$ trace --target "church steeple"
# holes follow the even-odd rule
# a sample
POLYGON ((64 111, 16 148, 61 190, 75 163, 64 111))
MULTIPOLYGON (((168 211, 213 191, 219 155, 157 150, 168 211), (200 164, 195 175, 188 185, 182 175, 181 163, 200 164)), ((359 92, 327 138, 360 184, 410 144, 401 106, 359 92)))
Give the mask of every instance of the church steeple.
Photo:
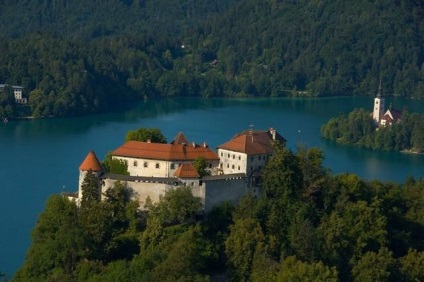
POLYGON ((377 97, 380 98, 382 97, 382 81, 380 77, 379 87, 378 90, 377 97))
POLYGON ((378 125, 380 124, 380 120, 384 112, 385 104, 384 106, 385 100, 382 96, 382 81, 380 77, 380 81, 377 96, 374 100, 373 117, 373 119, 376 123, 378 125))

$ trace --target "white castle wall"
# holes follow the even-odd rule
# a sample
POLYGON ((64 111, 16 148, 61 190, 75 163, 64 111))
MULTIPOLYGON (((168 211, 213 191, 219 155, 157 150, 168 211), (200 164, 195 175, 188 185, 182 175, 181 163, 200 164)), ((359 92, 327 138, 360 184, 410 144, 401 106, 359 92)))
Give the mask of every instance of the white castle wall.
POLYGON ((202 180, 196 179, 183 179, 185 180, 169 178, 167 182, 165 179, 153 181, 122 180, 126 177, 118 177, 122 179, 104 178, 102 180, 102 195, 109 188, 113 187, 113 186, 116 181, 120 181, 130 188, 134 191, 134 197, 139 203, 142 210, 148 197, 155 203, 159 201, 160 195, 164 195, 167 190, 184 185, 190 187, 194 196, 200 198, 204 207, 204 211, 207 213, 215 206, 225 201, 231 202, 235 204, 247 193, 247 185, 246 176, 239 174, 233 174, 235 175, 215 176, 209 176, 202 180))

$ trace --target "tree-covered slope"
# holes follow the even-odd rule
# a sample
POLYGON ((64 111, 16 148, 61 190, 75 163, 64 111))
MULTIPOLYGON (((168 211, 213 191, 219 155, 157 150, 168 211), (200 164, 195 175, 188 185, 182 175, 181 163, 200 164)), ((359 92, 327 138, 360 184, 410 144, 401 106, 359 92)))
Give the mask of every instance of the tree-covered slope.
POLYGON ((16 37, 35 32, 46 32, 69 37, 90 39, 94 37, 113 35, 125 33, 132 34, 148 33, 157 35, 163 33, 174 35, 181 33, 185 29, 196 24, 209 16, 223 11, 236 0, 225 1, 221 0, 204 1, 188 0, 179 0, 171 1, 159 0, 155 1, 149 0, 111 0, 103 1, 95 0, 91 1, 75 0, 43 0, 39 1, 29 0, 4 0, 0 5, 0 26, 2 26, 2 35, 16 37))
POLYGON ((25 261, 14 277, 14 281, 213 281, 219 277, 231 281, 423 281, 424 277, 424 179, 408 178, 403 185, 376 181, 365 181, 352 174, 331 175, 323 165, 324 153, 318 149, 299 148, 296 154, 278 146, 263 171, 263 184, 259 198, 247 194, 236 207, 228 202, 216 207, 200 222, 197 217, 202 201, 192 195, 190 187, 178 187, 165 193, 157 203, 147 202, 148 212, 137 210, 138 203, 129 200, 131 189, 118 182, 105 193, 103 201, 99 201, 98 182, 93 174, 88 174, 83 183, 81 207, 58 195, 50 197, 32 232, 32 240, 25 261))
MULTIPOLYGON (((381 79, 384 94, 424 99, 424 6, 421 1, 341 1, 288 1, 268 0, 228 1, 218 0, 210 1, 180 0, 171 2, 146 0, 122 1, 116 0, 102 1, 50 1, 8 0, 0 2, 0 24, 2 31, 0 42, 0 82, 24 86, 31 101, 31 109, 34 115, 68 115, 102 111, 116 106, 117 102, 126 102, 148 97, 196 96, 209 97, 308 95, 313 96, 338 95, 374 95, 381 79)), ((13 106, 1 111, 15 116, 13 106)))
POLYGON ((405 95, 411 97, 422 97, 423 90, 422 79, 424 16, 423 4, 419 1, 350 1, 249 1, 240 3, 216 22, 210 24, 209 42, 212 49, 216 51, 222 61, 221 68, 230 77, 241 75, 252 83, 263 80, 266 87, 257 91, 278 95, 282 88, 296 88, 300 90, 307 89, 318 95, 331 95, 374 94, 378 87, 378 80, 382 79, 384 93, 391 95, 405 95))

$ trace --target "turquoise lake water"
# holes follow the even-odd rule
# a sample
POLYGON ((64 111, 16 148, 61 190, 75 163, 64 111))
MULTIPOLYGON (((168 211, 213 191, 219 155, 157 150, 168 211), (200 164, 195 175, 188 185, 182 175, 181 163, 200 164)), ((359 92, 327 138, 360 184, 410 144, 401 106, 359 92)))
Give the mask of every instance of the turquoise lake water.
MULTIPOLYGON (((99 158, 103 159, 106 153, 122 144, 126 131, 142 127, 158 127, 170 141, 179 131, 183 131, 190 141, 198 143, 205 141, 213 148, 229 140, 235 133, 252 127, 259 130, 273 127, 288 140, 288 146, 294 149, 298 143, 320 147, 325 153, 325 164, 334 173, 352 172, 368 180, 375 179, 402 183, 409 175, 419 178, 424 176, 424 156, 387 152, 378 152, 339 145, 320 139, 320 126, 341 112, 349 112, 355 108, 362 107, 371 110, 373 105, 373 97, 363 98, 279 99, 266 100, 256 99, 225 100, 221 99, 182 99, 144 102, 124 112, 73 118, 37 120, 29 121, 12 121, 6 124, 0 123, 0 188, 2 201, 0 205, 0 271, 12 276, 22 263, 27 249, 30 243, 30 233, 49 196, 63 191, 72 192, 77 191, 78 179, 78 167, 90 149, 94 150, 99 158)), ((406 106, 410 112, 424 113, 424 101, 415 101, 395 100, 392 105, 400 109, 406 106)), ((386 104, 392 101, 387 99, 386 104)))

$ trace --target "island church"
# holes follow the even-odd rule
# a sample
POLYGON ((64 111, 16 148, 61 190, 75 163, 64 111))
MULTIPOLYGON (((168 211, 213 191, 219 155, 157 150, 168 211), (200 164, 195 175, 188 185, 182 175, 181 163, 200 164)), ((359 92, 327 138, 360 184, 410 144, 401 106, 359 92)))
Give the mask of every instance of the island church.
POLYGON ((392 125, 392 124, 400 122, 401 118, 401 112, 392 108, 392 106, 390 103, 389 110, 388 108, 386 112, 385 110, 385 100, 383 96, 382 98, 382 91, 381 80, 380 83, 378 93, 374 100, 374 106, 372 116, 375 123, 378 127, 381 126, 392 125))
POLYGON ((226 201, 237 203, 241 197, 249 191, 257 195, 262 184, 261 172, 273 152, 273 146, 275 142, 285 145, 286 140, 274 129, 265 130, 248 130, 238 133, 229 141, 219 146, 216 154, 206 143, 198 144, 189 141, 181 131, 169 144, 133 141, 129 141, 112 151, 112 158, 125 161, 128 167, 129 175, 121 175, 104 173, 101 165, 94 152, 90 151, 79 167, 79 190, 73 199, 80 203, 82 195, 81 187, 87 173, 91 171, 100 181, 101 195, 117 181, 121 181, 133 190, 133 194, 143 208, 148 196, 154 202, 158 201, 160 196, 168 190, 178 186, 190 186, 193 194, 201 199, 205 212, 210 211, 212 207, 226 201), (203 157, 207 163, 208 176, 200 176, 192 164, 199 157, 203 157))

